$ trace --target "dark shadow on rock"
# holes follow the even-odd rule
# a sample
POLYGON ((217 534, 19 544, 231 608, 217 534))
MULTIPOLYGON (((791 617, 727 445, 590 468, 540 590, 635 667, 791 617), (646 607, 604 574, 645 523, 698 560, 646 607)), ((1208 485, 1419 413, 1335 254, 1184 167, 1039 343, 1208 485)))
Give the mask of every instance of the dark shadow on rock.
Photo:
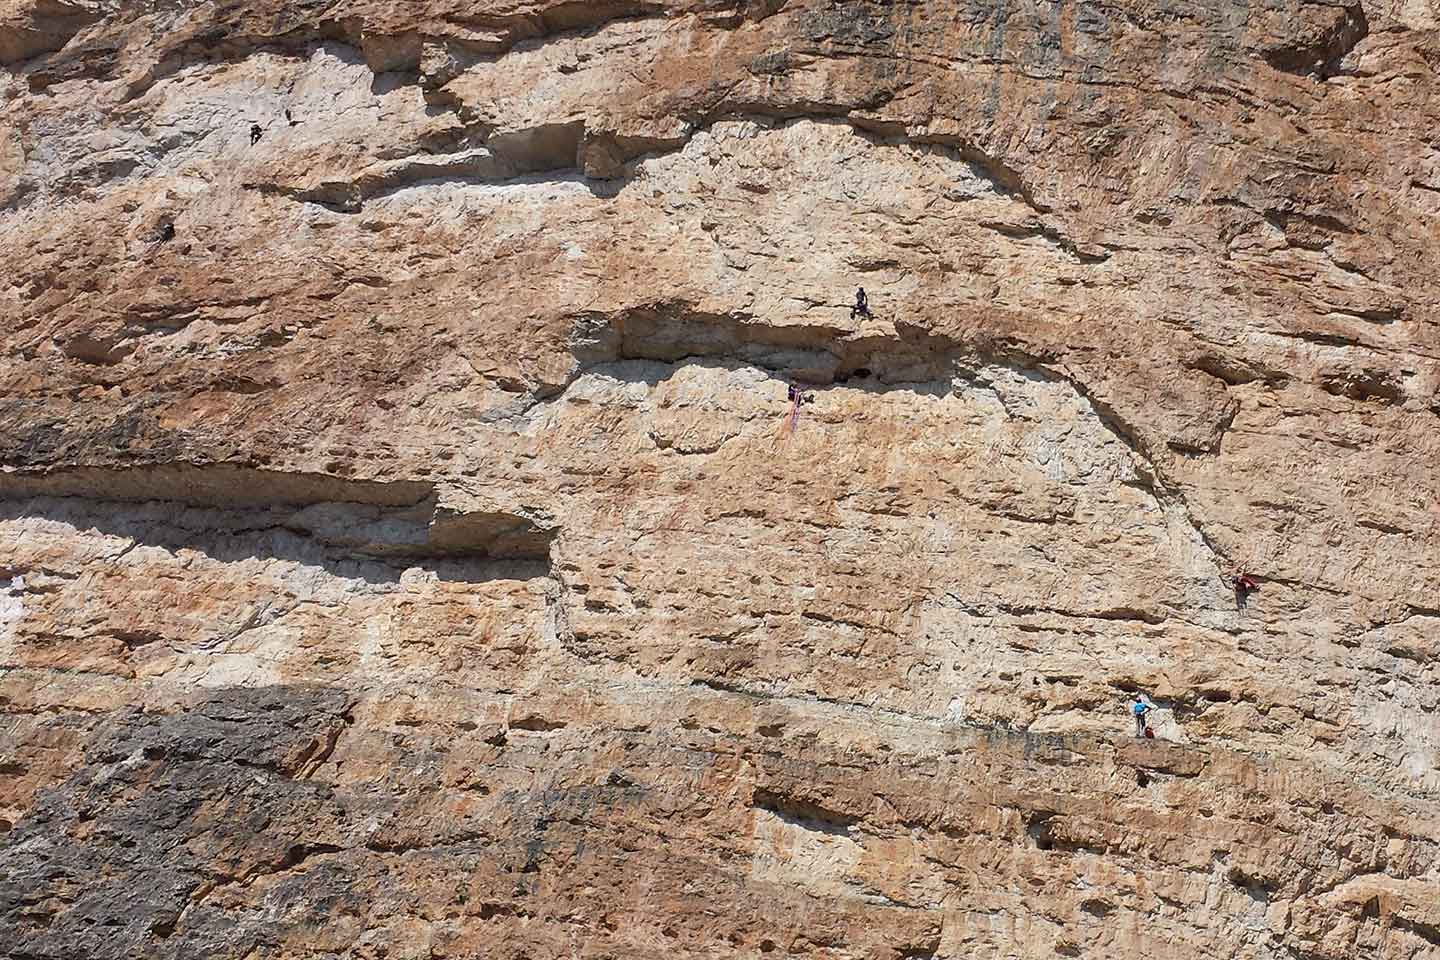
POLYGON ((0 521, 39 518, 131 539, 140 544, 161 547, 172 552, 193 551, 217 561, 229 563, 251 560, 279 560, 319 567, 334 576, 377 584, 398 582, 406 570, 418 567, 445 581, 476 582, 505 579, 523 580, 549 575, 548 558, 530 553, 501 556, 425 553, 413 542, 404 551, 396 546, 426 525, 413 517, 375 516, 374 508, 361 512, 356 505, 332 505, 337 520, 349 519, 378 537, 392 532, 394 553, 386 557, 365 552, 384 548, 384 542, 335 542, 295 524, 301 513, 280 508, 227 510, 194 508, 164 501, 137 503, 60 498, 41 498, 18 501, 0 501, 0 521))
MULTIPOLYGON (((0 837, 0 941, 11 956, 44 960, 243 956, 264 944, 270 925, 237 923, 228 911, 206 901, 225 887, 294 869, 316 853, 339 850, 348 814, 328 786, 303 779, 324 761, 350 723, 351 696, 343 690, 309 685, 217 690, 190 710, 165 716, 135 712, 114 715, 85 753, 84 765, 59 786, 43 793, 14 829, 0 837)), ((337 877, 322 885, 331 901, 359 898, 337 877)))
POLYGON ((815 323, 773 325, 745 315, 717 314, 696 310, 691 304, 675 301, 610 313, 589 312, 575 315, 571 349, 582 369, 605 363, 640 360, 671 363, 724 360, 776 372, 803 383, 822 385, 853 379, 860 369, 877 384, 899 385, 949 379, 955 373, 957 360, 968 352, 965 346, 897 321, 894 335, 871 336, 854 333, 837 324, 815 323))

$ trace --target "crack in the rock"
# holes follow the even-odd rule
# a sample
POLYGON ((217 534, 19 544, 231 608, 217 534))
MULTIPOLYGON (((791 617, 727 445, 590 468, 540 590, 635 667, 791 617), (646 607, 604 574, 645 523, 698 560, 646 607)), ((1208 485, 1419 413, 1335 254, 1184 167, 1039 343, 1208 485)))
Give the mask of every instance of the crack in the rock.
POLYGON ((1086 619, 1143 623, 1147 625, 1159 625, 1165 623, 1168 618, 1158 613, 1126 607, 1112 608, 1094 611, 1076 610, 1039 605, 1002 603, 990 604, 972 604, 952 591, 943 595, 954 601, 958 609, 973 616, 992 617, 999 613, 1015 616, 1032 616, 1038 614, 1046 614, 1075 619, 1086 619))
POLYGON ((331 844, 298 842, 288 847, 282 856, 270 862, 258 864, 241 874, 201 883, 192 890, 184 908, 174 924, 177 928, 183 924, 186 909, 203 903, 214 894, 236 886, 247 886, 260 879, 289 873, 304 867, 311 858, 348 852, 346 848, 331 844))
POLYGON ((755 789, 752 802, 755 808, 768 811, 783 822, 807 831, 829 835, 847 836, 851 827, 859 823, 862 817, 829 808, 823 802, 780 788, 762 786, 755 789))

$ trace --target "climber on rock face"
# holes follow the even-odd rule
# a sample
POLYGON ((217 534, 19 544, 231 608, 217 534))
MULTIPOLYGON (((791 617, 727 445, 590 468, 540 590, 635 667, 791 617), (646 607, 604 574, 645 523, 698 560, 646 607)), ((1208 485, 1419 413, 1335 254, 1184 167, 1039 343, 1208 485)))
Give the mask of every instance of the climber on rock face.
POLYGON ((262 127, 257 123, 252 123, 250 130, 250 142, 251 146, 255 145, 261 139, 262 133, 262 127))
POLYGON ((853 319, 858 316, 870 317, 871 315, 868 305, 867 296, 863 287, 859 287, 856 293, 856 301, 851 310, 851 318, 853 319))
POLYGON ((792 434, 798 421, 800 409, 804 404, 813 402, 813 396, 806 392, 800 385, 790 384, 787 389, 787 398, 791 404, 791 409, 786 418, 785 426, 787 431, 792 434))
POLYGON ((1249 595, 1259 589, 1258 583, 1249 575, 1242 572, 1230 580, 1236 596, 1237 607, 1243 609, 1247 604, 1249 595))
POLYGON ((160 227, 156 235, 156 242, 161 243, 170 242, 175 236, 175 228, 173 223, 169 221, 165 221, 160 227))
POLYGON ((1153 708, 1146 704, 1141 697, 1137 694, 1131 706, 1131 711, 1134 717, 1136 729, 1134 734, 1138 738, 1144 738, 1146 734, 1146 714, 1153 708))

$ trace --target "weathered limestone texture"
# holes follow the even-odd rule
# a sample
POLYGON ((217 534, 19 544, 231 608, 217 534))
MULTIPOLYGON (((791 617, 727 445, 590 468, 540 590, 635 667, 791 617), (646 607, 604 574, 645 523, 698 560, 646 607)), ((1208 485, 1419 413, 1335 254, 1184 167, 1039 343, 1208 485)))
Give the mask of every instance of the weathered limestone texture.
POLYGON ((1182 960, 1419 960, 1440 957, 1440 62, 1440 7, 1418 0, 334 0, 325 3, 0 0, 0 956, 10 960, 723 957, 1182 960), (1126 701, 1148 696, 1156 739, 1135 739, 1126 701), (808 384, 815 398, 791 417, 788 384, 808 384), (1243 572, 1260 584, 1243 605, 1227 579, 1243 572), (861 284, 874 313, 849 310, 861 284))

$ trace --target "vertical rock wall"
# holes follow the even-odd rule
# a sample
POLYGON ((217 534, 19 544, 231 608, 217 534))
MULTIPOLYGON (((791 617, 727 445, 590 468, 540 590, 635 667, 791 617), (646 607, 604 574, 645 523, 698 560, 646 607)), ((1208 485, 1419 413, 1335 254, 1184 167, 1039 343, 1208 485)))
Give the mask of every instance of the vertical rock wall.
POLYGON ((1418 960, 1440 952, 1440 326, 1437 322, 1437 13, 1418 2, 644 2, 208 4, 0 0, 0 858, 0 955, 11 959, 388 957, 1229 958, 1418 960), (1154 740, 1135 740, 1125 704, 1138 692, 1154 703, 1154 740), (1260 584, 1243 605, 1227 579, 1244 571, 1260 584), (785 398, 792 382, 814 391, 797 414, 785 398), (848 309, 857 284, 869 291, 871 316, 848 309))

